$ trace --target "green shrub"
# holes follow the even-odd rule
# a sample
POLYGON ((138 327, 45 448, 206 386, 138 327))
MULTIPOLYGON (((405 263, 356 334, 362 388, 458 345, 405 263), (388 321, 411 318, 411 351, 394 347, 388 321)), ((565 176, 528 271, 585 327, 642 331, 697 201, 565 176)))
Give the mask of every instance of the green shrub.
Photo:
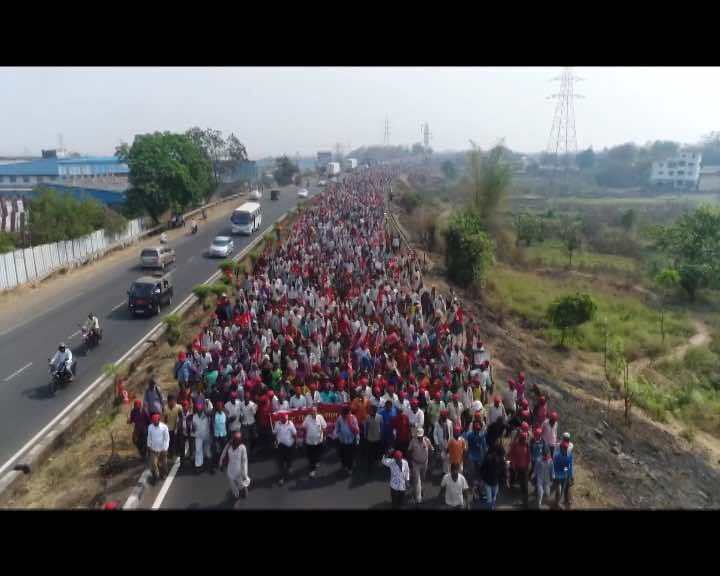
POLYGON ((407 190, 403 192, 398 200, 398 204, 405 210, 409 213, 411 213, 418 207, 422 204, 422 199, 419 194, 411 190, 407 190))
POLYGON ((493 242, 483 229, 479 216, 474 211, 464 210, 456 213, 451 220, 444 234, 446 241, 446 265, 448 278, 459 285, 465 287, 474 283, 483 284, 488 271, 495 262, 495 247, 493 242))
POLYGON ((17 240, 16 236, 8 232, 0 231, 0 253, 10 252, 15 250, 17 244, 17 240))
POLYGON ((549 305, 547 313, 548 318, 553 326, 561 331, 561 337, 560 346, 564 345, 566 335, 569 330, 573 334, 579 326, 591 320, 594 316, 597 310, 597 306, 589 294, 582 294, 578 292, 574 295, 570 295, 559 298, 549 305))
POLYGON ((194 295, 198 298, 201 304, 205 307, 206 305, 207 298, 213 293, 209 285, 204 284, 200 285, 194 287, 192 291, 194 295))
POLYGON ((183 319, 177 314, 171 314, 164 317, 163 321, 166 327, 165 335, 169 344, 174 347, 181 339, 181 334, 180 327, 183 319))

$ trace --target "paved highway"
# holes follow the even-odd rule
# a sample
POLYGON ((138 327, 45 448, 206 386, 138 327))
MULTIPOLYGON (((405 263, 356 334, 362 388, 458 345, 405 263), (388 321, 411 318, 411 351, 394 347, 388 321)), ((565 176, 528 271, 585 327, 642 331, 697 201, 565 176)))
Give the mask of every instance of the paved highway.
MULTIPOLYGON (((16 460, 17 452, 66 407, 102 373, 102 367, 117 360, 159 321, 158 317, 132 317, 128 311, 126 292, 132 282, 144 273, 138 266, 139 252, 137 259, 108 268, 86 283, 81 291, 62 298, 36 317, 20 326, 0 326, 0 473, 7 471, 16 460), (74 350, 80 345, 78 323, 84 322, 91 311, 99 317, 104 333, 103 342, 86 356, 79 356, 76 380, 68 387, 59 391, 54 398, 48 395, 49 374, 46 359, 56 351, 59 342, 64 341, 74 350)), ((202 220, 196 237, 186 233, 170 244, 176 251, 176 265, 171 268, 175 292, 173 306, 162 310, 165 314, 185 298, 194 286, 206 280, 217 268, 219 260, 206 258, 203 253, 216 235, 230 234, 229 219, 203 225, 202 220)), ((263 200, 263 230, 298 203, 293 187, 283 189, 279 200, 272 202, 266 190, 263 200)), ((254 237, 236 236, 235 253, 248 244, 254 237)), ((317 188, 310 188, 311 196, 318 192, 317 188)), ((247 199, 238 199, 238 205, 247 199)))
MULTIPOLYGON (((278 486, 278 469, 270 448, 265 449, 257 458, 252 458, 249 463, 249 473, 251 484, 247 499, 235 500, 230 490, 226 474, 220 471, 196 474, 192 461, 182 464, 175 476, 146 489, 139 508, 146 509, 347 509, 365 510, 390 509, 389 470, 379 463, 369 475, 362 450, 351 478, 347 478, 342 471, 335 446, 327 446, 318 473, 315 479, 309 479, 309 465, 303 449, 296 451, 290 478, 284 486, 278 486)), ((423 509, 435 509, 443 506, 438 499, 442 474, 438 468, 425 483, 423 509)), ((501 489, 497 501, 497 509, 510 509, 522 505, 518 488, 510 491, 501 489)), ((479 501, 473 501, 470 508, 481 510, 484 505, 479 501)))

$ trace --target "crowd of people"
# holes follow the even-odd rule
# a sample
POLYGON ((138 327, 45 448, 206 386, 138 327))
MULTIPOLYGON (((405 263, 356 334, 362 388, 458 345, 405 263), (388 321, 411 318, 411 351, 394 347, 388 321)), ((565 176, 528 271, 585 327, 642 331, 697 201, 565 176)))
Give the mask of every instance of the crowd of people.
POLYGON ((573 472, 573 445, 567 432, 558 437, 559 418, 539 389, 521 372, 502 387, 495 383, 492 359, 481 338, 482 327, 468 314, 452 289, 448 295, 424 284, 421 264, 413 251, 402 245, 386 218, 385 200, 395 173, 385 166, 345 178, 308 203, 289 229, 289 233, 258 258, 251 273, 237 280, 234 297, 220 296, 211 318, 178 358, 173 371, 179 390, 165 399, 152 378, 143 399, 137 400, 128 418, 139 453, 147 459, 155 481, 167 472, 167 455, 193 461, 198 472, 208 467, 225 470, 235 498, 247 497, 253 460, 260 450, 275 450, 278 463, 278 485, 286 482, 301 445, 307 458, 310 478, 315 478, 326 445, 336 444, 344 475, 359 467, 371 475, 381 464, 389 469, 390 499, 395 508, 424 502, 423 484, 434 472, 441 472, 441 503, 450 508, 467 508, 474 500, 494 510, 500 488, 518 490, 524 506, 529 506, 529 484, 535 487, 534 505, 540 507, 552 491, 569 506, 573 472), (326 422, 328 405, 338 417, 326 422))

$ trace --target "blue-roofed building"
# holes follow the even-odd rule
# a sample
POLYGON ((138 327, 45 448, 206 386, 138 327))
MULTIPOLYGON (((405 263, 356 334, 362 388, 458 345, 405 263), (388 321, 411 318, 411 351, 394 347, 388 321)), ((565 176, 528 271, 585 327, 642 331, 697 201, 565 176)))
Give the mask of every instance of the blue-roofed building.
POLYGON ((113 156, 103 157, 51 158, 45 158, 0 165, 0 185, 20 184, 37 184, 50 180, 72 178, 99 178, 111 176, 127 177, 129 170, 128 166, 121 162, 119 158, 113 156))

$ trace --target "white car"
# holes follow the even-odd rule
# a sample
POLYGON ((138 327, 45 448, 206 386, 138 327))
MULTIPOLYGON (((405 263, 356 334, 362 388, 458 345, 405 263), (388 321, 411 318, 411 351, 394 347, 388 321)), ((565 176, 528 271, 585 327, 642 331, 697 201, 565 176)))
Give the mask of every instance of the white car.
POLYGON ((321 187, 325 187, 327 184, 328 183, 324 180, 320 180, 318 183, 318 186, 321 187))
POLYGON ((227 236, 218 236, 213 241, 208 251, 208 255, 211 257, 227 257, 234 251, 234 243, 232 238, 227 236))
POLYGON ((300 188, 297 192, 297 197, 300 198, 308 198, 309 192, 308 194, 308 190, 304 188, 300 188))
POLYGON ((257 189, 255 189, 250 192, 250 199, 255 200, 260 200, 261 198, 261 194, 259 190, 257 189))

